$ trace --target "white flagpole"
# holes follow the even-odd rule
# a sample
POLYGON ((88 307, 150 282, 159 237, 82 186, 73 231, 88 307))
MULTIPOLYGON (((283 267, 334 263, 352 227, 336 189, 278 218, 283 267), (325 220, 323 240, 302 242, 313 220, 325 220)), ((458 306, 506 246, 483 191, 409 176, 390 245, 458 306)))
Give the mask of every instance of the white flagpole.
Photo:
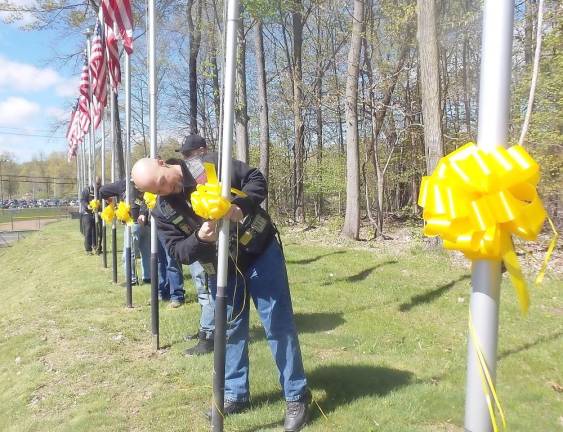
MULTIPOLYGON (((116 139, 114 105, 114 93, 111 85, 108 85, 109 89, 108 93, 110 98, 110 110, 111 142, 111 183, 115 182, 116 149, 116 139)), ((112 222, 112 277, 113 283, 117 283, 117 232, 116 219, 114 218, 112 222)))
MULTIPOLYGON (((507 145, 509 116, 514 5, 512 0, 485 0, 484 7, 479 102, 478 135, 477 144, 482 150, 507 145)), ((488 260, 475 260, 472 266, 472 291, 470 301, 471 320, 491 376, 494 382, 496 372, 496 358, 498 335, 498 315, 501 273, 501 262, 488 260)), ((467 380, 465 410, 465 430, 469 432, 488 432, 493 429, 485 394, 483 389, 476 350, 470 335, 468 341, 467 380)))
MULTIPOLYGON (((93 30, 89 27, 86 32, 87 38, 87 55, 89 90, 89 104, 90 126, 89 126, 91 163, 91 175, 90 179, 91 185, 93 179, 94 199, 98 199, 98 187, 95 180, 96 174, 96 160, 95 162, 96 154, 96 143, 94 121, 94 110, 92 86, 92 78, 90 70, 91 56, 91 38, 93 34, 93 30)), ((94 244, 97 252, 99 250, 100 246, 98 242, 99 216, 97 212, 94 212, 94 244)))
MULTIPOLYGON (((156 83, 156 70, 155 37, 155 0, 148 0, 148 36, 149 78, 149 104, 150 126, 150 158, 156 158, 157 142, 156 83)), ((151 215, 151 318, 151 327, 155 349, 159 350, 159 336, 158 281, 158 241, 155 219, 151 215)))
MULTIPOLYGON (((214 340, 214 365, 213 392, 214 402, 212 406, 212 426, 214 432, 219 432, 223 431, 223 425, 226 338, 226 322, 228 259, 230 231, 229 218, 224 218, 221 223, 218 242, 217 291, 216 295, 215 318, 216 325, 214 340)), ((220 172, 222 196, 230 200, 231 176, 234 110, 234 88, 236 65, 237 31, 240 9, 238 0, 227 0, 224 5, 227 9, 225 67, 224 74, 224 110, 221 147, 221 161, 220 172)))
MULTIPOLYGON (((131 206, 130 176, 130 167, 131 163, 130 158, 130 145, 131 123, 131 105, 130 60, 130 56, 126 51, 125 56, 125 117, 126 129, 125 156, 125 170, 126 192, 126 201, 129 206, 131 206)), ((125 234, 126 278, 126 306, 132 309, 132 270, 131 243, 131 226, 126 223, 125 234)))

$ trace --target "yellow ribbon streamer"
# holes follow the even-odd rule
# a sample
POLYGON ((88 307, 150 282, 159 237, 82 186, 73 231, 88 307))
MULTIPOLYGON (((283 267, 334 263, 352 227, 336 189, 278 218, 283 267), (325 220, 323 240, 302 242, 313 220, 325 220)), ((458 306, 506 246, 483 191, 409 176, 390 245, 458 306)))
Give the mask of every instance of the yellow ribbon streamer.
POLYGON ((124 201, 120 201, 117 210, 115 214, 118 220, 127 224, 130 225, 133 223, 133 220, 130 213, 130 205, 128 204, 124 201))
POLYGON ((424 234, 428 236, 439 236, 444 240, 444 248, 461 251, 469 259, 503 260, 515 288, 522 311, 527 312, 529 305, 527 286, 514 250, 511 235, 515 235, 527 240, 535 240, 544 223, 546 212, 536 190, 539 177, 539 166, 521 146, 516 145, 506 149, 501 147, 485 150, 479 148, 472 143, 468 143, 440 160, 433 174, 422 179, 418 203, 423 208, 424 234))
MULTIPOLYGON (((204 163, 205 173, 206 171, 207 181, 204 185, 198 184, 195 191, 191 194, 190 200, 193 210, 199 216, 205 219, 213 220, 217 220, 223 217, 229 210, 231 206, 231 202, 227 199, 221 196, 221 185, 217 177, 214 164, 210 163, 204 163)), ((235 188, 231 188, 231 192, 237 196, 246 197, 245 193, 235 188)))
POLYGON ((100 201, 96 199, 93 199, 89 202, 88 207, 90 209, 96 213, 98 212, 101 206, 101 205, 100 201))
POLYGON ((506 429, 506 418, 492 378, 482 350, 478 336, 472 321, 472 316, 470 311, 469 316, 469 328, 471 340, 477 356, 478 362, 478 370, 480 375, 483 391, 493 427, 493 432, 498 432, 498 426, 495 414, 495 406, 498 411, 502 421, 503 429, 506 429), (495 405, 494 407, 491 398, 491 396, 495 405))
POLYGON ((543 262, 534 284, 541 284, 545 275, 548 263, 554 250, 557 243, 559 237, 559 233, 558 233, 554 224, 550 217, 547 218, 553 233, 553 236, 551 240, 543 262))
POLYGON ((100 213, 100 216, 105 223, 108 224, 112 223, 116 215, 115 214, 115 207, 113 203, 109 203, 109 204, 105 206, 104 210, 100 213))
POLYGON ((156 206, 157 195, 149 192, 144 192, 143 198, 145 203, 146 203, 147 207, 151 210, 156 206))

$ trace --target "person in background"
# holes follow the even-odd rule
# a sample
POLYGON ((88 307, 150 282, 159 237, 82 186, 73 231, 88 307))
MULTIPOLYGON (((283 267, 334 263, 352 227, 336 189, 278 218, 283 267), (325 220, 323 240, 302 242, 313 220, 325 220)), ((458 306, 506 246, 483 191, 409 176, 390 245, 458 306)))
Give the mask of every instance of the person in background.
POLYGON ((98 192, 98 196, 94 195, 95 190, 94 185, 90 185, 83 190, 81 194, 81 204, 83 211, 81 218, 81 230, 84 236, 84 247, 87 254, 92 254, 93 252, 100 253, 101 241, 101 231, 99 228, 96 232, 95 221, 95 216, 93 210, 89 206, 90 201, 94 199, 99 199, 99 194, 101 182, 100 177, 96 177, 95 180, 98 192))

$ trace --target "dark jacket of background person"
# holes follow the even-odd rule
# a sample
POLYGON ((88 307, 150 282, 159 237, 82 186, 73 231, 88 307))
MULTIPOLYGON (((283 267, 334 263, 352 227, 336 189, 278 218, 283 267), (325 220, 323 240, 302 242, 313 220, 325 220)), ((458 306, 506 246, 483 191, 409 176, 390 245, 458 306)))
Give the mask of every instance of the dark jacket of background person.
MULTIPOLYGON (((90 202, 90 201, 94 199, 94 188, 93 186, 89 186, 85 188, 84 188, 81 194, 81 198, 80 201, 84 210, 84 212, 89 214, 93 214, 92 210, 88 207, 90 202)), ((99 198, 100 192, 99 187, 98 189, 98 197, 96 198, 99 198)))
MULTIPOLYGON (((119 197, 123 202, 126 197, 126 180, 118 180, 118 181, 101 186, 99 190, 99 194, 102 199, 107 199, 111 197, 119 197)), ((141 213, 147 216, 147 209, 143 199, 143 194, 135 188, 132 183, 130 188, 130 192, 132 200, 131 205, 131 215, 135 223, 141 213)))
MULTIPOLYGON (((176 160, 168 163, 180 165, 183 173, 183 192, 166 196, 159 196, 153 215, 156 221, 157 227, 168 251, 180 262, 184 264, 190 264, 196 261, 200 261, 202 265, 216 261, 216 244, 201 241, 196 233, 204 221, 194 213, 190 203, 190 195, 196 188, 197 184, 187 167, 184 161, 176 160)), ((252 168, 240 161, 232 160, 231 186, 245 192, 247 196, 234 198, 231 202, 239 206, 245 216, 254 213, 267 195, 267 186, 265 178, 257 168, 252 168)), ((238 263, 250 262, 253 257, 238 249, 238 263)), ((203 162, 211 162, 217 167, 217 153, 211 153, 203 157, 203 162)), ((232 227, 236 233, 237 224, 232 223, 232 227)))

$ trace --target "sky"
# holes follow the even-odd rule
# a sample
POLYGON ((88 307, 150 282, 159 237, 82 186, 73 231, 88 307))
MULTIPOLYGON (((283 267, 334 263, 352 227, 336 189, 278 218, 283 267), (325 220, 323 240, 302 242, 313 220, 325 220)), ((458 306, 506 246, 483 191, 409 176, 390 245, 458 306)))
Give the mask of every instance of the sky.
POLYGON ((0 11, 0 153, 8 152, 12 154, 19 163, 30 160, 41 152, 48 154, 54 151, 66 151, 67 144, 64 138, 73 103, 78 93, 79 76, 76 61, 61 64, 52 60, 59 54, 75 52, 80 34, 62 38, 56 30, 27 31, 20 29, 19 25, 30 22, 31 18, 26 17, 18 24, 4 24, 0 11))

